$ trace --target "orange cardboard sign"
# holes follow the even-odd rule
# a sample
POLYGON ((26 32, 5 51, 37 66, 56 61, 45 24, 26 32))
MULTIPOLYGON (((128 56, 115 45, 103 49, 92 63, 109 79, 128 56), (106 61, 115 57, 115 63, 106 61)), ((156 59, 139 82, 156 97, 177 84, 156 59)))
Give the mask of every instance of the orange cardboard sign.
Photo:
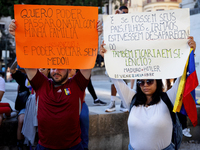
POLYGON ((17 60, 20 67, 27 68, 48 68, 71 69, 89 69, 94 67, 95 62, 98 50, 98 34, 97 29, 98 11, 98 7, 67 6, 36 5, 14 5, 15 22, 17 27, 15 35, 16 45, 16 50, 17 60))

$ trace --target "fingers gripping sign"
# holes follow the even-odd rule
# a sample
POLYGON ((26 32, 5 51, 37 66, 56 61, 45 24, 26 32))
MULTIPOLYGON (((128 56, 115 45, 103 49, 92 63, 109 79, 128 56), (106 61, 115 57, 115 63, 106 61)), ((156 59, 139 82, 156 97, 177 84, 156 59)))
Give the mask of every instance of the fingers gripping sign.
POLYGON ((100 54, 103 58, 104 56, 104 52, 105 54, 107 50, 103 47, 107 44, 103 43, 105 42, 103 41, 100 48, 100 54))
POLYGON ((190 47, 191 49, 192 47, 194 52, 195 52, 196 46, 196 42, 195 42, 193 37, 191 36, 189 36, 188 39, 189 39, 188 44, 190 47))
POLYGON ((11 35, 15 36, 15 28, 16 30, 15 20, 12 20, 9 26, 9 31, 11 35))

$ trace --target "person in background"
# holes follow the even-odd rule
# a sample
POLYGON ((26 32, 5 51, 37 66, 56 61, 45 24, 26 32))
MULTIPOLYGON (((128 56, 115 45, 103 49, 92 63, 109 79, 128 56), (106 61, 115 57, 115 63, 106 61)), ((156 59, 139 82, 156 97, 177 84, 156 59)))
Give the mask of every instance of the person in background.
MULTIPOLYGON (((117 91, 114 84, 112 82, 111 87, 111 101, 108 107, 105 111, 106 112, 111 112, 116 111, 115 103, 116 99, 117 91)), ((116 10, 115 14, 119 14, 128 13, 128 8, 126 6, 122 6, 117 10, 116 10)), ((124 105, 122 101, 121 102, 120 107, 120 111, 124 112, 128 112, 128 108, 127 110, 126 107, 124 105)), ((127 83, 127 82, 125 79, 124 81, 127 83)))
MULTIPOLYGON (((11 108, 9 104, 7 103, 0 103, 0 127, 3 121, 3 114, 5 113, 6 116, 10 116, 11 110, 11 108)), ((1 101, 3 96, 5 92, 5 81, 2 77, 1 75, 0 77, 0 101, 1 101)))
POLYGON ((187 123, 187 116, 179 112, 178 114, 177 112, 179 120, 182 126, 182 130, 183 128, 182 132, 185 137, 192 137, 191 133, 190 132, 190 128, 188 128, 187 123))
POLYGON ((87 88, 93 98, 93 105, 99 106, 103 106, 107 104, 107 103, 99 99, 97 96, 92 83, 91 79, 90 77, 89 82, 87 88))
POLYGON ((13 80, 11 75, 10 68, 9 66, 7 69, 6 76, 7 82, 11 82, 13 80))
POLYGON ((11 118, 16 116, 17 114, 17 112, 12 110, 12 108, 11 108, 9 103, 3 103, 1 102, 4 94, 5 92, 5 81, 2 75, 0 73, 0 125, 1 127, 4 118, 11 118))
MULTIPOLYGON (((38 99, 35 98, 35 93, 32 88, 32 94, 29 96, 27 101, 26 102, 26 107, 24 115, 24 119, 21 133, 25 136, 24 145, 26 145, 30 147, 31 150, 34 145, 36 144, 34 143, 38 143, 38 136, 36 136, 37 134, 38 121, 37 120, 37 113, 38 99)), ((38 70, 45 76, 48 78, 50 78, 50 69, 46 68, 39 68, 38 70)))
POLYGON ((5 66, 2 67, 2 72, 6 73, 5 72, 5 66))
MULTIPOLYGON (((17 65, 17 61, 15 58, 15 60, 11 66, 10 69, 11 75, 12 73, 12 78, 15 79, 18 84, 18 92, 20 91, 24 91, 24 90, 26 87, 29 88, 30 93, 31 93, 32 87, 31 87, 29 82, 27 78, 27 76, 24 72, 24 71, 25 70, 17 65)), ((22 150, 23 149, 24 137, 22 133, 21 133, 24 120, 25 110, 25 108, 21 108, 23 109, 17 110, 19 111, 18 115, 18 119, 17 136, 17 144, 18 150, 22 150)))
POLYGON ((126 6, 122 6, 117 10, 116 9, 115 14, 119 14, 128 13, 128 8, 126 6))

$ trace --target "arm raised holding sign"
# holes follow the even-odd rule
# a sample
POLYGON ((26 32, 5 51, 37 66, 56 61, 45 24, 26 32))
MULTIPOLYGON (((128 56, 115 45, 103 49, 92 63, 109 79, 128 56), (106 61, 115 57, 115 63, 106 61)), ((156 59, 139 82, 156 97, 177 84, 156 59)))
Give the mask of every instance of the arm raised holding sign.
MULTIPOLYGON (((31 69, 25 68, 25 70, 29 79, 29 80, 33 80, 32 79, 36 74, 37 73, 37 69, 31 69)), ((11 35, 15 36, 15 32, 17 25, 16 27, 15 20, 12 20, 12 21, 9 26, 9 31, 11 35)))
MULTIPOLYGON (((172 129, 173 129, 171 116, 167 106, 163 100, 168 96, 168 98, 173 104, 175 103, 176 95, 180 80, 180 76, 176 81, 171 89, 166 92, 167 96, 163 96, 163 85, 161 79, 137 79, 137 86, 136 91, 131 90, 127 84, 121 79, 112 79, 113 84, 114 83, 118 93, 130 111, 128 121, 128 126, 129 130, 130 140, 129 148, 136 149, 165 149, 166 147, 170 149, 175 149, 171 142, 172 138, 172 129), (135 102, 131 104, 131 103, 134 98, 135 102)), ((193 37, 189 37, 188 44, 191 48, 196 49, 196 44, 193 37)), ((101 45, 100 53, 103 58, 107 50, 104 48, 105 44, 104 45, 104 41, 101 45)))
MULTIPOLYGON (((82 150, 83 148, 81 141, 81 134, 80 123, 79 119, 80 119, 81 106, 83 102, 85 90, 88 84, 91 73, 91 69, 82 69, 75 74, 72 78, 68 79, 68 74, 72 69, 58 69, 54 68, 50 70, 50 74, 52 78, 52 80, 48 78, 41 73, 36 69, 32 69, 24 68, 27 74, 31 85, 36 93, 36 97, 38 104, 38 116, 37 114, 38 122, 38 131, 40 139, 37 148, 41 149, 41 147, 53 149, 78 149, 82 150)), ((16 35, 15 34, 16 25, 14 19, 9 26, 9 30, 12 35, 16 35)), ((102 22, 98 21, 97 28, 98 34, 102 34, 102 28, 101 23, 102 22)))

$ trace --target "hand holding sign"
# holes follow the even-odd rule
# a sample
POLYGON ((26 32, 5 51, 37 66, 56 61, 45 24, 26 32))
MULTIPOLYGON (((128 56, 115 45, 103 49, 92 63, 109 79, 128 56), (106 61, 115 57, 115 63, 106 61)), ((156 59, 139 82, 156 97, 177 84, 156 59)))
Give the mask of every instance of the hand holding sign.
POLYGON ((106 53, 108 51, 103 47, 107 44, 103 43, 105 42, 103 41, 100 47, 100 54, 104 59, 104 53, 106 53))
POLYGON ((187 38, 189 39, 188 44, 190 47, 191 48, 193 48, 194 53, 196 49, 196 42, 195 42, 193 37, 191 36, 187 38))
POLYGON ((15 20, 12 20, 9 26, 9 31, 11 35, 15 36, 16 25, 15 24, 15 20))
POLYGON ((99 19, 97 23, 98 36, 100 36, 102 34, 103 30, 103 28, 102 23, 99 19))

